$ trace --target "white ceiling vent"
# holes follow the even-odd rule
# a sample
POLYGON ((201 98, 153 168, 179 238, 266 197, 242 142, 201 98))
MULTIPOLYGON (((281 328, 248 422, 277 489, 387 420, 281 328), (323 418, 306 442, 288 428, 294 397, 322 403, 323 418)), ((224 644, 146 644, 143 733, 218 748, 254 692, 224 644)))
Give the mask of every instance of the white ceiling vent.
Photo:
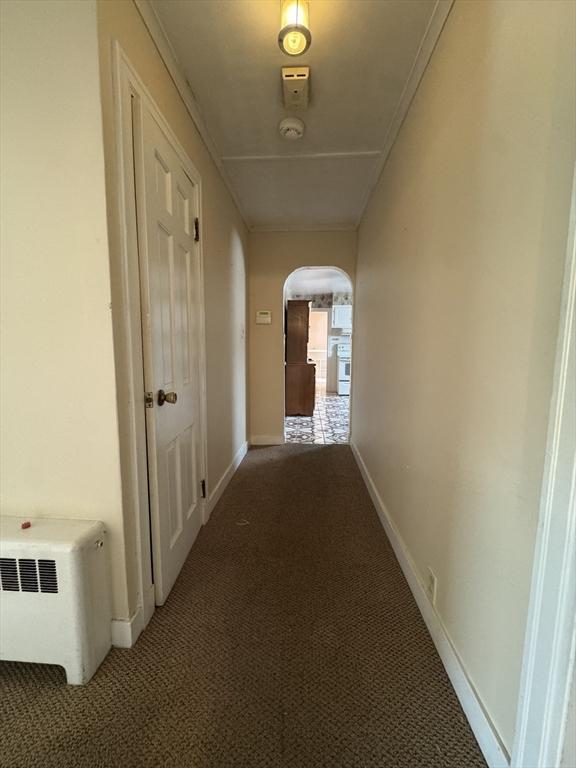
POLYGON ((282 120, 279 125, 279 132, 284 139, 291 141, 299 140, 303 137, 305 129, 305 124, 299 118, 289 117, 282 120))
POLYGON ((308 66, 301 66, 299 67, 282 67, 282 80, 284 105, 286 109, 295 110, 305 110, 308 106, 309 96, 310 71, 308 66))

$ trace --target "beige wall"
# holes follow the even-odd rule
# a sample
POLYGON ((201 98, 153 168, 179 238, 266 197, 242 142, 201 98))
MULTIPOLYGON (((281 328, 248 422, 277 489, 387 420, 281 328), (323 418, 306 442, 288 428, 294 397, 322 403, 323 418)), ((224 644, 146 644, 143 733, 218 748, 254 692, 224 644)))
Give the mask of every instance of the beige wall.
POLYGON ((249 365, 249 416, 250 420, 249 433, 251 442, 283 441, 284 397, 283 295, 285 279, 296 269, 305 266, 333 266, 344 269, 354 282, 356 245, 356 232, 286 232, 254 233, 250 234, 248 295, 249 365), (255 325, 255 314, 257 310, 272 310, 272 325, 255 325))
POLYGON ((105 521, 111 540, 115 615, 127 613, 127 592, 122 515, 104 180, 95 1, 73 2, 54 0, 47 2, 2 2, 1 125, 2 156, 1 225, 2 316, 1 449, 1 509, 3 514, 97 519, 105 521))
POLYGON ((438 576, 437 609, 456 650, 508 749, 512 744, 546 434, 574 158, 574 65, 575 5, 567 2, 485 2, 456 2, 360 228, 357 273, 352 436, 423 580, 429 565, 438 576))
MULTIPOLYGON (((98 15, 106 169, 107 176, 109 228, 114 300, 118 301, 120 272, 119 260, 120 238, 117 209, 116 167, 114 149, 112 49, 113 41, 117 40, 201 176, 203 200, 202 241, 203 246, 206 318, 208 436, 208 490, 212 492, 246 438, 245 295, 245 258, 247 234, 246 227, 188 113, 132 0, 99 0, 98 15)), ((121 353, 117 361, 119 376, 119 402, 121 417, 126 412, 128 372, 125 365, 126 356, 121 353)), ((138 515, 134 512, 125 519, 128 541, 135 541, 138 515)), ((132 550, 127 553, 130 558, 130 572, 135 580, 136 568, 136 552, 132 550)), ((130 597, 130 611, 134 611, 137 599, 137 586, 134 580, 130 597)), ((130 504, 133 489, 126 487, 126 505, 130 504)), ((126 430, 126 424, 121 420, 121 429, 126 430)))

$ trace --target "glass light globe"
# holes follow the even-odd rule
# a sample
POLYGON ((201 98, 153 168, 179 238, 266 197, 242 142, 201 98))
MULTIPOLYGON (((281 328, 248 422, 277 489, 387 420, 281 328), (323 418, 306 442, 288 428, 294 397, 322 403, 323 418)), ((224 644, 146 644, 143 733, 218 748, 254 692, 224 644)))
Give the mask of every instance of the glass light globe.
POLYGON ((309 47, 311 43, 311 36, 309 28, 309 19, 308 0, 282 0, 281 5, 281 29, 278 38, 278 42, 282 51, 288 55, 293 56, 297 56, 303 54, 309 47))
POLYGON ((292 30, 286 34, 282 42, 282 46, 285 52, 289 55, 300 55, 307 49, 307 40, 303 33, 297 30, 292 30))

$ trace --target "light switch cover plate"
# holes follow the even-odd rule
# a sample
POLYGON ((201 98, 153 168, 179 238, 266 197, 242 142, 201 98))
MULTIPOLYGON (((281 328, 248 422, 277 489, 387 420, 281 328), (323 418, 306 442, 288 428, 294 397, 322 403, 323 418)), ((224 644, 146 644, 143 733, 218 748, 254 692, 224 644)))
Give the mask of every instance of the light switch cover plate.
POLYGON ((267 310, 256 311, 256 324, 271 324, 272 320, 272 315, 271 311, 267 310))

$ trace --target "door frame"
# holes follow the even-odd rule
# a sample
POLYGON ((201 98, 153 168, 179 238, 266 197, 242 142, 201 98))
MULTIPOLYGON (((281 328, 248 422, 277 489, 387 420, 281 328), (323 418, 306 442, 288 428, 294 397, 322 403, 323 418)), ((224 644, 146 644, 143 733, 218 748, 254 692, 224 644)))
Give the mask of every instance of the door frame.
POLYGON ((576 165, 574 171, 563 289, 550 413, 546 455, 527 624, 515 734, 511 763, 512 768, 556 768, 560 763, 565 737, 569 698, 575 663, 576 635, 576 460, 575 456, 576 390, 576 165))
MULTIPOLYGON (((333 269, 343 274, 350 282, 352 301, 351 364, 351 373, 349 403, 349 428, 348 445, 350 445, 352 440, 353 406, 354 362, 354 339, 356 312, 355 289, 355 279, 344 268, 328 264, 324 265, 310 264, 304 264, 295 267, 288 272, 284 274, 282 285, 282 338, 281 342, 282 346, 282 378, 283 382, 282 391, 282 443, 285 443, 285 381, 284 376, 285 354, 285 323, 286 319, 285 314, 287 297, 286 292, 286 284, 291 275, 298 271, 310 269, 333 269)), ((331 326, 331 317, 329 320, 331 326)))
MULTIPOLYGON (((119 431, 122 460, 122 482, 129 490, 124 499, 125 511, 124 529, 126 538, 134 536, 137 561, 137 605, 131 621, 131 646, 156 610, 152 566, 152 542, 153 530, 149 497, 146 416, 144 397, 144 346, 146 339, 142 331, 140 268, 136 206, 135 155, 134 120, 141 120, 141 110, 146 107, 158 123, 177 155, 185 171, 197 189, 199 223, 202 232, 202 183, 200 174, 166 121, 151 95, 118 42, 114 40, 112 53, 116 170, 115 182, 118 198, 118 226, 120 233, 120 247, 119 256, 121 276, 115 326, 115 343, 126 367, 126 377, 118 386, 125 390, 124 399, 127 412, 126 429, 119 431)), ((201 462, 202 477, 207 481, 207 426, 204 261, 202 236, 199 245, 200 390, 201 462)), ((202 522, 207 523, 207 502, 202 499, 202 522)))

